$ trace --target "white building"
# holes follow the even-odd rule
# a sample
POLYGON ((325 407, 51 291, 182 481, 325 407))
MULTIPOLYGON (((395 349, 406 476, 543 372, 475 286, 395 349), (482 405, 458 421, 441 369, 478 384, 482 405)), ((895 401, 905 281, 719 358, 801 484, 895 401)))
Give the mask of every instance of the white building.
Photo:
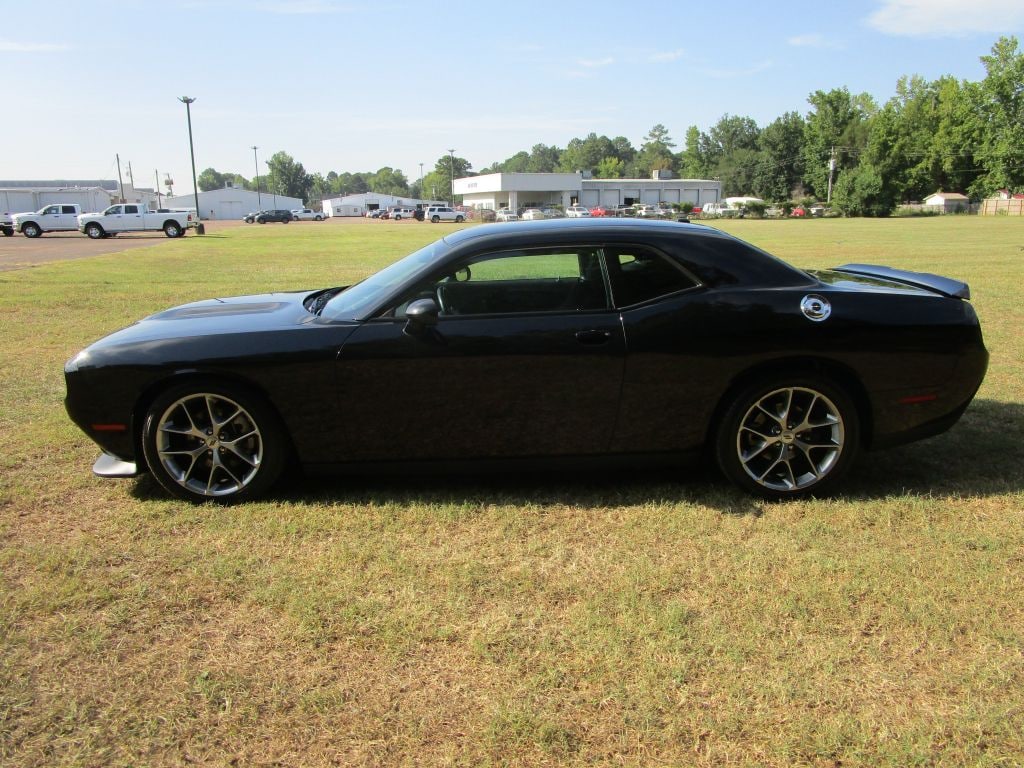
POLYGON ((924 201, 924 205, 932 207, 944 213, 953 213, 970 210, 970 201, 968 197, 960 193, 939 191, 927 197, 924 201))
MULTIPOLYGON (((303 208, 302 199, 261 191, 248 190, 238 187, 229 186, 224 188, 198 193, 200 219, 205 220, 240 220, 248 213, 262 210, 279 209, 290 210, 303 208)), ((179 208, 196 209, 195 195, 191 193, 163 198, 163 206, 169 208, 179 208)))
POLYGON ((323 211, 331 217, 362 216, 368 211, 381 209, 386 210, 394 207, 417 208, 433 205, 445 205, 443 201, 424 200, 372 192, 335 197, 323 200, 323 211))
MULTIPOLYGON (((16 213, 37 211, 48 205, 57 203, 78 204, 84 212, 100 212, 112 204, 120 202, 120 191, 117 181, 92 180, 83 182, 68 181, 14 182, 0 181, 0 212, 16 213)), ((157 194, 152 190, 143 188, 136 189, 126 184, 123 189, 125 203, 147 203, 152 207, 156 207, 157 194)))
POLYGON ((462 195, 465 206, 491 209, 532 207, 581 205, 591 208, 599 205, 610 208, 621 205, 689 202, 698 205, 719 201, 721 194, 721 182, 716 180, 663 178, 664 172, 655 171, 650 179, 593 179, 582 173, 499 173, 455 179, 455 194, 462 195))

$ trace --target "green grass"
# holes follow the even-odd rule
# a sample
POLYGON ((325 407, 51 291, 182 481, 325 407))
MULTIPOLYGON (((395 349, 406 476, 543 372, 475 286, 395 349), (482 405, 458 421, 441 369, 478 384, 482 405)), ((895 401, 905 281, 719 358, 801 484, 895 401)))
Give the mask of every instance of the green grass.
POLYGON ((104 483, 88 473, 97 449, 65 418, 61 364, 88 342, 159 308, 210 296, 349 283, 451 229, 416 223, 359 222, 234 228, 145 249, 0 274, 0 765, 383 765, 1021 765, 1024 761, 1024 389, 1021 379, 1024 220, 944 217, 885 221, 722 221, 718 225, 803 267, 870 261, 968 279, 993 359, 977 401, 951 433, 910 446, 865 456, 839 499, 770 505, 756 502, 696 469, 649 475, 343 480, 311 480, 265 501, 228 508, 185 505, 165 498, 150 479, 104 483))

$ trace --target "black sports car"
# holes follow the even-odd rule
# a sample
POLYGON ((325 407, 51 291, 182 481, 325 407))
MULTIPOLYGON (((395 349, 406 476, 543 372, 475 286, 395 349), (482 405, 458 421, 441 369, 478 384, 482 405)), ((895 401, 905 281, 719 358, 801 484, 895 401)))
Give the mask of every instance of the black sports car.
POLYGON ((966 283, 938 276, 857 264, 821 271, 801 271, 729 235, 701 225, 622 219, 573 219, 469 228, 451 234, 350 287, 200 301, 155 314, 88 347, 66 364, 67 410, 76 424, 104 450, 93 470, 103 476, 123 478, 148 469, 168 492, 191 501, 248 499, 267 491, 291 461, 311 469, 426 468, 518 462, 530 464, 606 458, 676 461, 689 452, 710 452, 725 475, 746 490, 774 499, 832 492, 861 449, 885 447, 941 433, 963 414, 983 379, 988 357, 966 283))

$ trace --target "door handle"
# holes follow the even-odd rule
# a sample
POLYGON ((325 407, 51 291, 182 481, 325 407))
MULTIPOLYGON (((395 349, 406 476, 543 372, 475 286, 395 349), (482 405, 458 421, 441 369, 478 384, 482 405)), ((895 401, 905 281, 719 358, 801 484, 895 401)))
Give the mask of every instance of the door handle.
POLYGON ((576 338, 580 343, 590 345, 598 345, 606 343, 611 339, 611 332, 607 330, 595 329, 589 330, 580 331, 575 334, 576 338))

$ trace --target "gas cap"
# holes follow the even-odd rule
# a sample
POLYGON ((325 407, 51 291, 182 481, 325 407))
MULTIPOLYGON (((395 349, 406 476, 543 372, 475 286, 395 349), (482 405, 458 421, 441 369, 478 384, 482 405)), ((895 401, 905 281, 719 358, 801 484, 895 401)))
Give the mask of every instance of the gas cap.
POLYGON ((810 321, 819 322, 826 320, 831 315, 831 306, 829 302, 825 297, 815 294, 808 294, 802 300, 800 304, 801 311, 810 321))

